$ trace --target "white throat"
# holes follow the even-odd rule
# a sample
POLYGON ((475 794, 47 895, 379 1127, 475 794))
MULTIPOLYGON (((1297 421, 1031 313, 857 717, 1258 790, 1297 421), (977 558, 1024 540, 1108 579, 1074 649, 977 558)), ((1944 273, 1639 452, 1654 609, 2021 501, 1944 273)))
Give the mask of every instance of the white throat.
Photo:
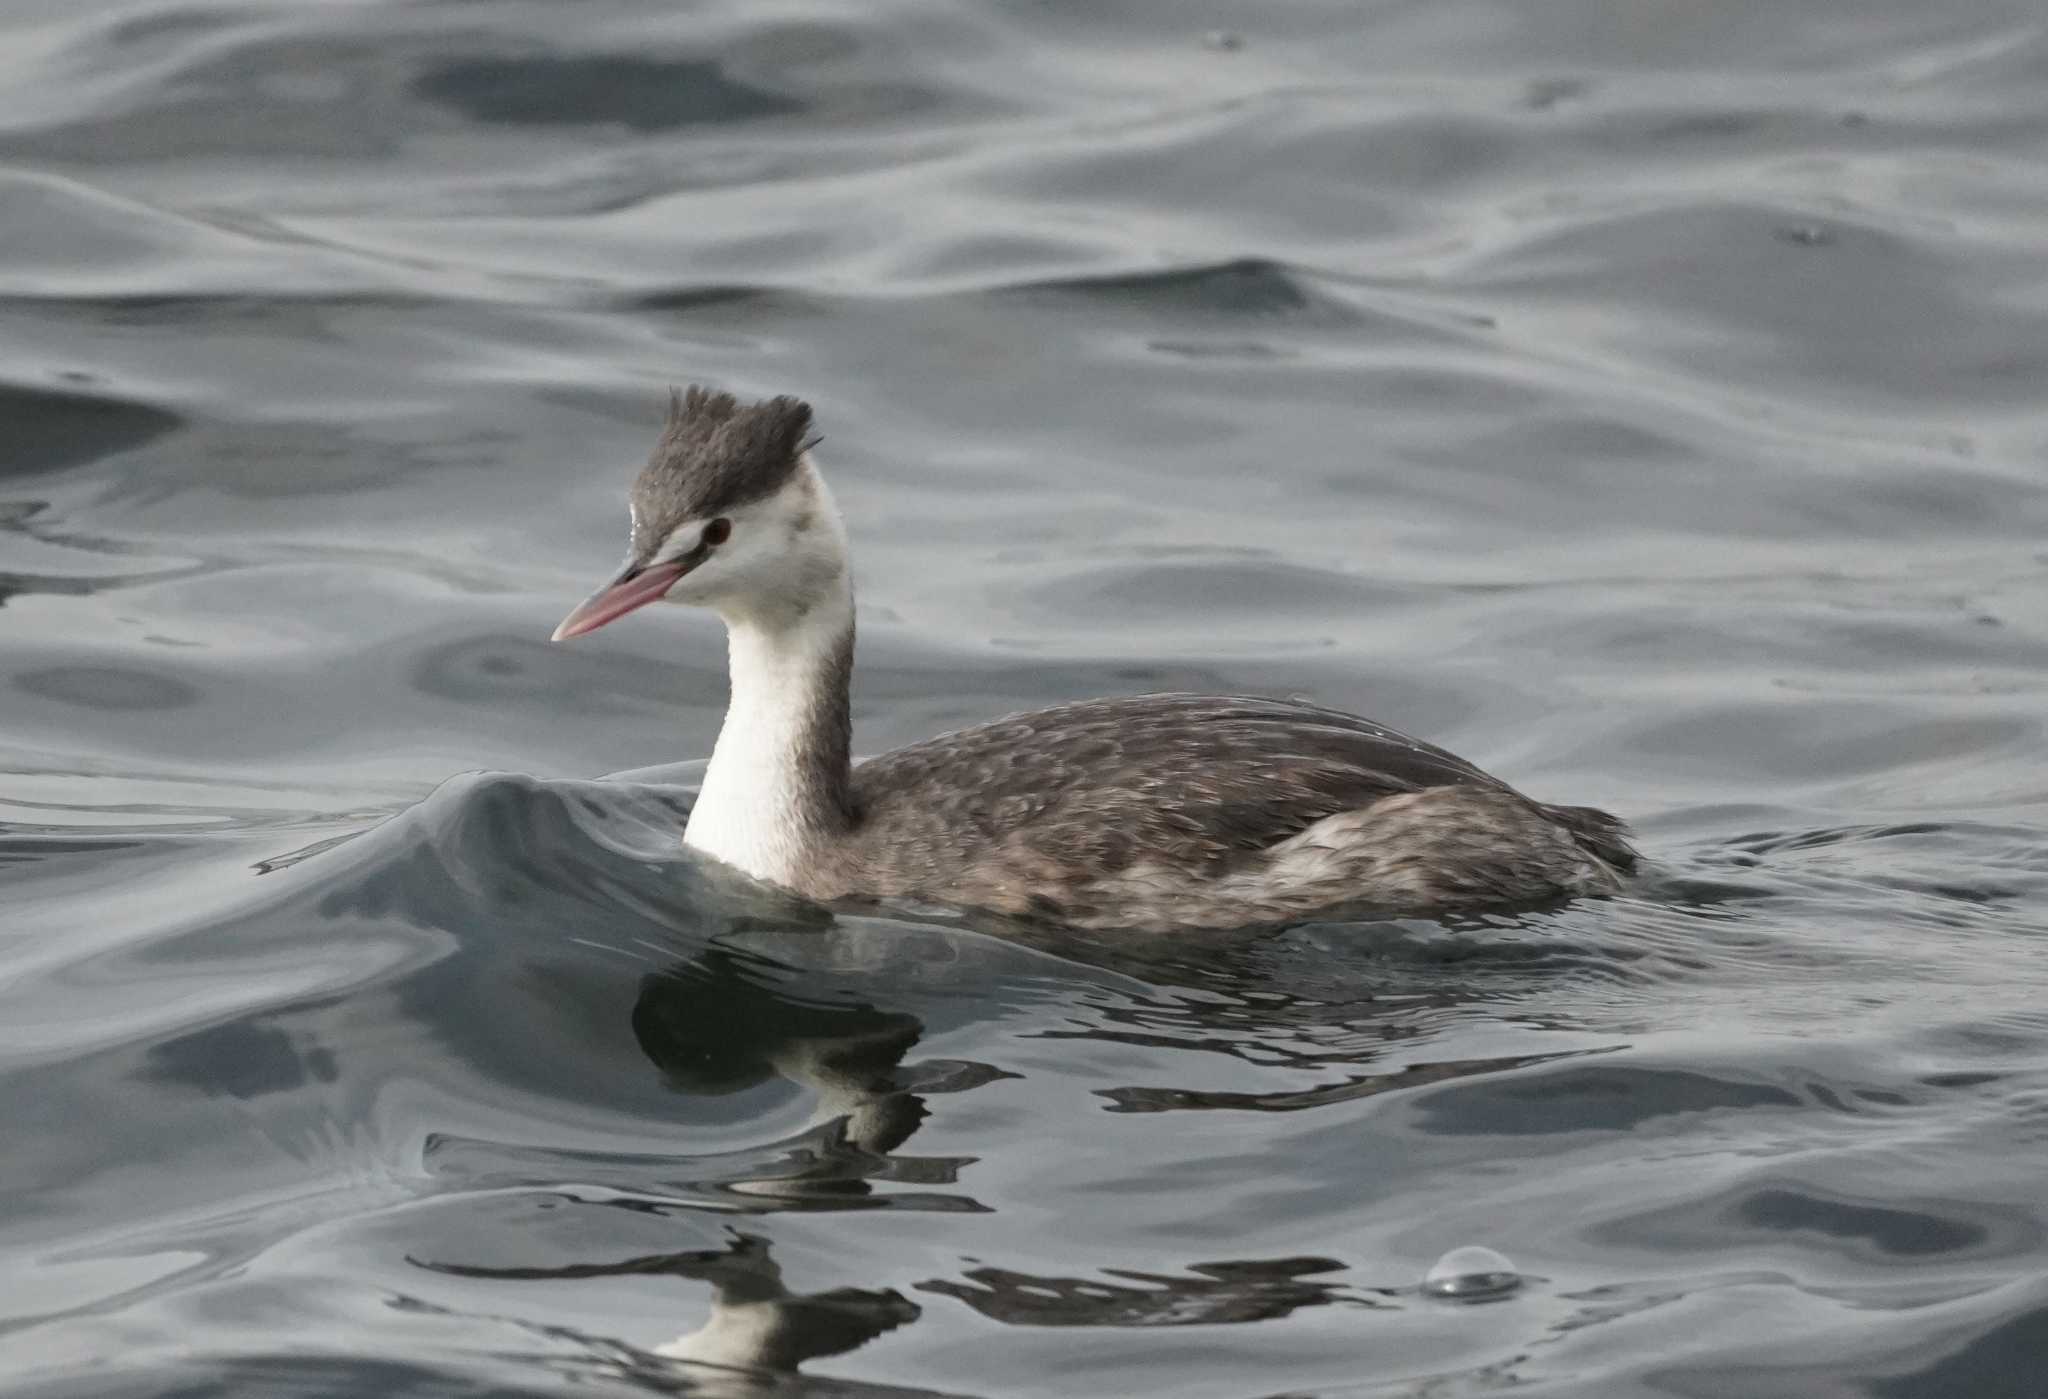
POLYGON ((844 819, 841 802, 847 759, 842 732, 838 745, 823 741, 831 724, 843 722, 854 613, 851 583, 842 566, 830 586, 801 611, 736 609, 728 612, 730 695, 727 713, 684 837, 686 844, 760 879, 793 888, 802 886, 801 874, 817 854, 817 842, 844 819))

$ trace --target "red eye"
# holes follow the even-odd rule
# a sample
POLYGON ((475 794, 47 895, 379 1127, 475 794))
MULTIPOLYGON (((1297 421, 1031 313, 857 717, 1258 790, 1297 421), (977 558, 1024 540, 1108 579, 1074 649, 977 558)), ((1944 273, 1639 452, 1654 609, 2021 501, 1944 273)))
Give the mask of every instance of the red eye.
POLYGON ((704 529, 702 539, 706 544, 714 546, 721 545, 728 540, 732 532, 731 520, 721 517, 712 520, 704 529))

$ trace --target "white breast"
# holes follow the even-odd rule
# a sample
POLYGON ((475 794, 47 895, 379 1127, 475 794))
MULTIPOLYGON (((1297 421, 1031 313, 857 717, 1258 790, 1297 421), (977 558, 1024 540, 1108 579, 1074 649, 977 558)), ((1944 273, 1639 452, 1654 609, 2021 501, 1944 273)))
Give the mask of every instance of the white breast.
POLYGON ((852 592, 843 585, 837 596, 794 619, 767 621, 749 613, 728 616, 731 699, 700 794, 686 827, 685 843, 759 879, 795 888, 813 833, 806 825, 806 800, 821 778, 803 767, 808 755, 807 730, 835 700, 825 691, 845 681, 834 665, 852 624, 852 592))
POLYGON ((762 880, 791 886, 802 858, 804 834, 794 802, 779 798, 803 778, 792 770, 782 735, 802 718, 783 711, 784 705, 770 703, 730 709, 684 834, 685 844, 762 880))

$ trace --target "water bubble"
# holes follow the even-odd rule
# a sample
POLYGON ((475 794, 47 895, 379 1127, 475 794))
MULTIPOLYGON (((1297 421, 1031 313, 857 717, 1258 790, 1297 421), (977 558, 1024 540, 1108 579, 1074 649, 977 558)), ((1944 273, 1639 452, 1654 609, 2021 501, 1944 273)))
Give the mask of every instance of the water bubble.
POLYGON ((1468 1245, 1448 1251, 1427 1271, 1421 1289, 1427 1295, 1457 1301, 1489 1301, 1506 1297, 1520 1288, 1524 1279, 1507 1258, 1493 1249, 1476 1245, 1468 1245))

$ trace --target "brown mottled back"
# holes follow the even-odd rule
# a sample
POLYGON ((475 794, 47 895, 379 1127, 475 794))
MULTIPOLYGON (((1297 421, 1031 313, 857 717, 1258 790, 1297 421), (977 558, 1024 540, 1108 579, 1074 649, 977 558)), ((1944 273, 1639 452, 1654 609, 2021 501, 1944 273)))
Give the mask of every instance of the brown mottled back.
POLYGON ((1566 823, 1461 758, 1360 717, 1293 700, 1166 694, 1082 701, 1005 719, 896 750, 853 769, 854 826, 818 891, 886 897, 914 896, 1070 918, 1085 888, 1142 864, 1204 885, 1240 872, 1319 821, 1402 793, 1463 786, 1494 800, 1472 809, 1564 825, 1590 856, 1633 859, 1609 827, 1599 828, 1601 850, 1591 848, 1592 822, 1577 809, 1566 823))

